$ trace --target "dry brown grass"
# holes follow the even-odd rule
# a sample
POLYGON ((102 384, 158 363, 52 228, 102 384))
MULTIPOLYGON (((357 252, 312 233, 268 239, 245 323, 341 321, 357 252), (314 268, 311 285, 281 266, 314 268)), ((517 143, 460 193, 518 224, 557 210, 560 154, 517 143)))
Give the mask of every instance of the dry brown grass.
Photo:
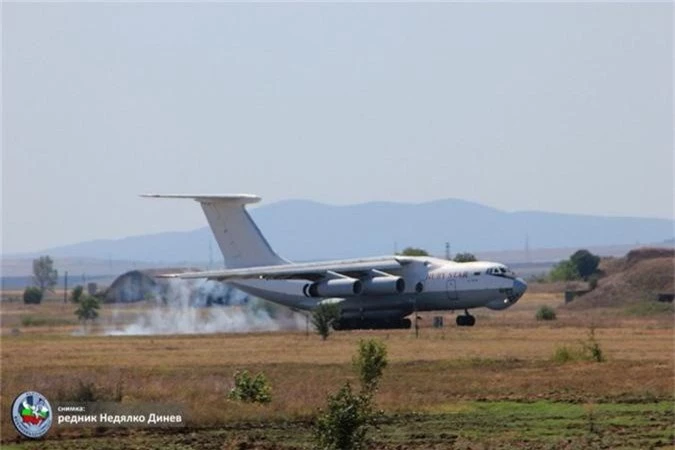
MULTIPOLYGON (((446 314, 446 329, 423 328, 419 340, 411 330, 336 332, 325 343, 315 335, 305 336, 304 332, 162 336, 73 336, 74 327, 31 327, 12 333, 21 315, 30 313, 59 317, 72 314, 72 306, 51 302, 38 306, 2 305, 2 383, 0 409, 7 412, 13 397, 24 390, 36 389, 55 401, 68 398, 79 381, 94 383, 100 398, 111 398, 121 385, 123 402, 147 401, 185 404, 190 422, 208 426, 235 420, 285 419, 310 416, 324 403, 325 395, 347 379, 355 379, 350 362, 359 339, 376 336, 387 344, 390 360, 377 401, 386 411, 445 410, 464 400, 489 399, 548 399, 580 402, 642 398, 673 398, 673 324, 667 317, 643 319, 612 315, 601 310, 581 313, 559 310, 559 320, 549 323, 536 322, 533 314, 540 305, 560 306, 563 302, 560 294, 528 295, 509 311, 479 313, 477 326, 471 329, 454 327, 454 315, 446 314), (273 402, 266 407, 214 402, 205 399, 225 399, 234 373, 239 368, 265 372, 273 386, 273 402), (596 336, 609 361, 601 364, 582 362, 560 365, 550 359, 559 345, 576 345, 587 337, 589 325, 596 325, 596 336)), ((8 422, 2 421, 2 436, 15 435, 8 422)), ((145 306, 137 305, 124 309, 130 316, 145 306)), ((111 313, 104 306, 104 320, 111 313)), ((430 324, 431 313, 422 323, 430 324)))

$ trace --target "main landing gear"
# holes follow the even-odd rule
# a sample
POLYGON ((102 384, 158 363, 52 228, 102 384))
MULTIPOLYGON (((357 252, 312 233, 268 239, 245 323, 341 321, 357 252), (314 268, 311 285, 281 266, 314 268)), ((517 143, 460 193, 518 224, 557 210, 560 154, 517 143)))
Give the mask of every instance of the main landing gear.
POLYGON ((457 326, 474 326, 475 324, 475 317, 469 314, 467 309, 466 311, 465 309, 465 315, 460 315, 456 317, 456 320, 457 326))

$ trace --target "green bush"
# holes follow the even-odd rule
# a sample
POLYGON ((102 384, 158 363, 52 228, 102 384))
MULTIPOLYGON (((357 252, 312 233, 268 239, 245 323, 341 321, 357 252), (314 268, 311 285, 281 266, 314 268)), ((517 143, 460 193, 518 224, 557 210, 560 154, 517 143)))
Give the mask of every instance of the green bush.
POLYGON ((36 287, 27 287, 24 291, 23 296, 23 300, 25 304, 40 304, 43 298, 43 291, 36 287))
POLYGON ((595 337, 595 328, 591 325, 586 341, 582 343, 582 345, 589 360, 597 362, 601 362, 605 361, 604 354, 600 346, 595 337))
POLYGON ((411 247, 406 247, 399 254, 403 256, 429 256, 429 253, 425 250, 421 248, 411 247))
POLYGON ((561 346, 557 347, 552 359, 556 362, 561 363, 576 361, 583 361, 604 362, 606 359, 603 351, 595 337, 595 328, 591 326, 586 340, 580 342, 578 347, 573 347, 561 346))
POLYGON ((312 312, 311 321, 316 331, 322 338, 322 340, 326 340, 330 334, 332 325, 340 316, 340 309, 338 304, 332 303, 319 303, 312 312))
POLYGON ((549 278, 551 282, 562 281, 569 281, 581 279, 576 267, 572 261, 568 260, 561 261, 553 267, 549 274, 549 278))
POLYGON ((353 366, 359 374, 361 382, 362 391, 368 393, 372 393, 376 390, 384 370, 388 363, 386 346, 380 341, 373 339, 367 340, 360 340, 357 354, 353 359, 353 366))
POLYGON ((78 379, 78 385, 75 389, 72 394, 71 400, 78 402, 94 402, 100 399, 97 393, 96 388, 94 382, 84 382, 78 379))
POLYGON ((72 290, 70 296, 70 300, 71 302, 76 304, 80 303, 81 300, 84 293, 84 287, 80 285, 76 285, 72 290))
POLYGON ((584 359, 582 354, 576 349, 566 346, 558 346, 555 351, 552 360, 558 363, 564 363, 574 361, 578 361, 584 359))
POLYGON ((461 263, 464 262, 470 262, 477 261, 477 259, 474 254, 467 252, 463 252, 465 253, 458 253, 453 259, 453 261, 461 263))
POLYGON ((536 319, 539 320, 548 320, 546 321, 555 320, 556 318, 556 314, 554 309, 549 306, 545 305, 539 308, 536 313, 536 319))
POLYGON ((74 312, 78 319, 85 323, 88 321, 93 321, 98 318, 99 314, 98 311, 101 307, 101 303, 97 297, 86 294, 83 294, 79 299, 77 303, 78 307, 74 312))
POLYGON ((337 393, 328 396, 328 405, 326 411, 322 411, 317 419, 314 429, 314 438, 317 448, 329 450, 340 450, 363 449, 368 448, 367 431, 379 413, 374 413, 372 405, 373 397, 387 363, 387 352, 386 347, 382 342, 375 340, 361 340, 359 344, 358 352, 353 359, 353 366, 358 373, 361 381, 361 390, 359 394, 353 393, 350 383, 345 383, 337 393))
POLYGON ((270 402, 272 389, 270 384, 262 372, 253 377, 247 370, 235 372, 234 381, 234 386, 231 390, 228 396, 229 399, 239 401, 250 403, 258 403, 265 404, 270 402))
POLYGON ((317 418, 314 433, 314 438, 318 448, 324 450, 355 450, 367 448, 367 432, 372 414, 370 403, 370 397, 366 395, 358 395, 353 392, 350 384, 346 382, 336 394, 329 395, 327 410, 317 418))

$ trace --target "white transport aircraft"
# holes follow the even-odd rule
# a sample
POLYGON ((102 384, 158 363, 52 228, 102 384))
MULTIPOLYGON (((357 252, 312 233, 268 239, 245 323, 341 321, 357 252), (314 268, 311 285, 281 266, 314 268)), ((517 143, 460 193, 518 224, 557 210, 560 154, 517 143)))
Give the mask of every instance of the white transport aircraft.
POLYGON ((245 209, 245 205, 261 201, 260 197, 247 194, 221 195, 170 195, 148 194, 142 196, 158 198, 189 198, 200 203, 225 260, 226 269, 164 275, 171 278, 192 279, 203 278, 226 282, 247 293, 298 310, 311 310, 323 303, 338 303, 341 318, 333 324, 335 329, 411 328, 411 320, 405 317, 416 311, 464 310, 465 315, 458 315, 456 321, 458 326, 473 326, 476 318, 468 313, 469 309, 484 307, 495 310, 503 310, 515 304, 527 289, 526 283, 503 264, 484 261, 461 263, 431 257, 391 256, 303 263, 293 263, 281 257, 274 252, 245 209))

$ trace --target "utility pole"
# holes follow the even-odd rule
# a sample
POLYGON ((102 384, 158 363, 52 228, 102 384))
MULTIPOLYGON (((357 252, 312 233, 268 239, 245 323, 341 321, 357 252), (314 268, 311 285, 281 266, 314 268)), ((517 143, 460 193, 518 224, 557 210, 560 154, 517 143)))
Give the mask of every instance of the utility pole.
POLYGON ((530 246, 529 239, 529 234, 526 234, 525 241, 525 254, 526 262, 529 263, 531 262, 530 246))
POLYGON ((419 339, 419 329, 418 318, 417 303, 416 299, 417 298, 413 299, 414 313, 414 319, 415 337, 419 339))
POLYGON ((68 283, 68 271, 65 271, 64 278, 64 304, 68 303, 67 302, 68 283))

